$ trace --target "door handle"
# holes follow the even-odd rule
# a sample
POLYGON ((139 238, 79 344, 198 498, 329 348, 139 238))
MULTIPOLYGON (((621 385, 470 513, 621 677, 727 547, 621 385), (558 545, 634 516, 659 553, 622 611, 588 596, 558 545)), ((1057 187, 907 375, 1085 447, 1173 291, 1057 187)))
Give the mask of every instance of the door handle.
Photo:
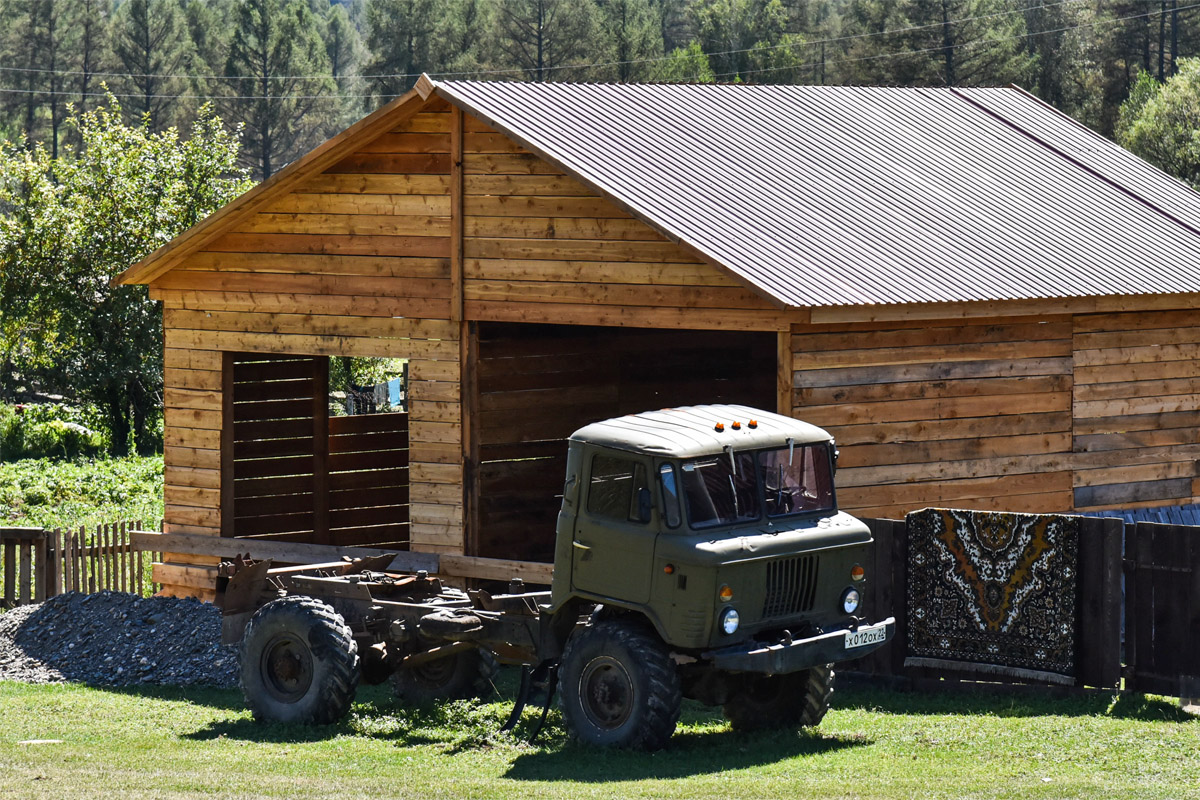
POLYGON ((572 544, 574 548, 576 548, 585 551, 590 551, 591 547, 577 540, 573 540, 572 544))

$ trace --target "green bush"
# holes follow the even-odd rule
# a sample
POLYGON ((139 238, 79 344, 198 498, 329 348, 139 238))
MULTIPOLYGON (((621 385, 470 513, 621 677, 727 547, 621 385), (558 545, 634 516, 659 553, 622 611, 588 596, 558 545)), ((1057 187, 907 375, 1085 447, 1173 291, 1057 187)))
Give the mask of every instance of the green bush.
POLYGON ((32 405, 0 406, 0 461, 14 461, 22 459, 73 459, 97 455, 104 450, 106 444, 102 434, 88 426, 86 412, 74 407, 58 404, 30 404, 32 405))
POLYGON ((71 528, 118 521, 137 520, 149 525, 156 525, 163 515, 163 460, 161 456, 150 456, 75 462, 43 459, 29 459, 0 464, 0 524, 53 528, 71 528))

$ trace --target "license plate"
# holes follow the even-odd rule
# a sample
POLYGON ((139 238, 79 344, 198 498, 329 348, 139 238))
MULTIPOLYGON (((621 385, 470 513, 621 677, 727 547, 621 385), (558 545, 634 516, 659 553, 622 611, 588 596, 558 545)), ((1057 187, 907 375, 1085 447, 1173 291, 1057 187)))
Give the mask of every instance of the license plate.
POLYGON ((882 626, 875 628, 868 628, 846 633, 844 648, 848 650, 866 645, 882 643, 886 641, 886 628, 882 626))

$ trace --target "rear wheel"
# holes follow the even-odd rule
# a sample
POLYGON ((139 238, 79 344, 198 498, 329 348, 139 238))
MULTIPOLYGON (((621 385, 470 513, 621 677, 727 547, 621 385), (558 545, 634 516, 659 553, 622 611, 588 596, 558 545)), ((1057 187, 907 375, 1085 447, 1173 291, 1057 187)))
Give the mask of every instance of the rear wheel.
POLYGON ((477 698, 487 697, 494 689, 494 679, 498 671, 498 663, 491 652, 481 648, 474 648, 413 667, 397 669, 391 678, 396 696, 409 704, 420 705, 442 700, 477 698))
POLYGON ((806 670, 786 675, 768 676, 747 676, 743 684, 722 707, 734 730, 746 731, 777 727, 814 726, 821 722, 829 708, 829 702, 833 689, 834 673, 831 665, 819 665, 806 670))
POLYGON ((612 746, 643 750, 657 750, 664 746, 673 733, 680 713, 681 697, 680 681, 668 650, 655 633, 646 626, 611 619, 589 624, 575 633, 566 644, 560 665, 561 706, 566 724, 573 737, 584 743, 597 746, 612 746))
POLYGON ((256 719, 289 723, 331 724, 344 716, 352 702, 359 679, 357 645, 343 618, 327 605, 309 597, 293 596, 272 601, 258 610, 247 625, 242 645, 240 681, 246 702, 256 719))

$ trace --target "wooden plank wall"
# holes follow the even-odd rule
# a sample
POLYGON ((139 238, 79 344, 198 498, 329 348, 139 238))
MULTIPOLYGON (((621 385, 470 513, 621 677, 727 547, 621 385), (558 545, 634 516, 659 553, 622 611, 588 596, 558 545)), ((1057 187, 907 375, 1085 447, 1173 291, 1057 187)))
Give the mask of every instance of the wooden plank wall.
POLYGON ((464 120, 463 190, 465 313, 470 320, 733 330, 787 330, 785 315, 727 273, 703 262, 697 255, 676 244, 482 122, 468 115, 464 120))
POLYGON ((1072 509, 1072 325, 1069 316, 994 320, 957 320, 793 327, 794 416, 829 429, 841 450, 837 480, 840 506, 862 516, 891 517, 926 506, 1037 512, 1072 509))
POLYGON ((552 561, 555 527, 565 470, 566 438, 584 424, 618 415, 671 406, 717 402, 769 407, 775 396, 775 335, 771 333, 676 331, 488 323, 480 325, 478 368, 479 524, 478 556, 552 561))
POLYGON ((1149 312, 1076 316, 1074 330, 1074 402, 1076 467, 1074 485, 1074 507, 1085 509, 1188 504, 1200 497, 1200 353, 1200 321, 1194 311, 1149 312))
MULTIPOLYGON (((450 322, 450 107, 438 100, 361 150, 314 178, 151 283, 152 296, 164 302, 166 413, 166 531, 219 535, 221 528, 221 358, 225 351, 309 355, 379 356, 410 359, 411 537, 414 547, 452 553, 463 552, 459 383, 459 324, 450 322)), ((178 554, 177 564, 213 563, 211 558, 178 554)))
POLYGON ((328 533, 328 528, 318 533, 316 517, 318 480, 316 474, 322 467, 315 462, 319 444, 328 441, 324 420, 315 418, 314 397, 323 400, 328 388, 316 385, 317 376, 328 377, 319 357, 237 354, 232 359, 233 483, 233 523, 223 533, 241 538, 265 538, 316 543, 328 533))
POLYGON ((329 422, 329 518, 330 540, 339 545, 359 545, 404 550, 409 548, 409 490, 408 413, 393 412, 330 417, 329 422))

